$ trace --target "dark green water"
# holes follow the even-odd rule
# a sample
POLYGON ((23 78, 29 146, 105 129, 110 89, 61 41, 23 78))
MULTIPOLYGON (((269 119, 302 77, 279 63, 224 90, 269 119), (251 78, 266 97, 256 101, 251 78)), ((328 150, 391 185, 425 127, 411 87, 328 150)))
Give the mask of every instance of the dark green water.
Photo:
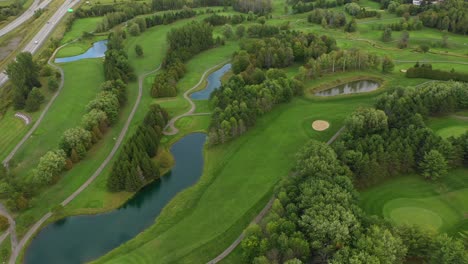
POLYGON ((336 86, 329 89, 317 92, 313 95, 320 96, 332 96, 346 94, 350 94, 366 92, 372 91, 377 89, 380 85, 380 84, 374 81, 366 80, 362 80, 360 81, 356 81, 336 86))
POLYGON ((34 239, 26 252, 25 263, 32 264, 70 264, 86 262, 97 258, 131 239, 151 225, 164 207, 177 193, 196 183, 201 176, 204 162, 202 150, 207 136, 201 133, 195 133, 186 136, 172 146, 171 151, 175 158, 176 163, 171 172, 164 176, 158 181, 147 186, 140 191, 130 200, 120 208, 111 212, 97 215, 69 217, 49 225, 42 230, 34 239))

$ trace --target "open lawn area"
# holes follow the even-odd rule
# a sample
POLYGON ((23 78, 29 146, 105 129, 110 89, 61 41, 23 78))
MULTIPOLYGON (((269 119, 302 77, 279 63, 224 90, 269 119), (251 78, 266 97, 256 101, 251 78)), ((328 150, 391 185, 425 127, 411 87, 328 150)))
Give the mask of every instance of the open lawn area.
POLYGON ((362 191, 361 196, 361 206, 367 214, 381 216, 397 224, 412 224, 453 234, 464 233, 468 233, 468 221, 466 217, 468 210, 468 169, 458 169, 449 171, 449 174, 438 183, 434 183, 423 179, 421 175, 406 175, 396 178, 388 180, 378 185, 362 191))
POLYGON ((447 138, 452 136, 456 137, 462 135, 468 131, 468 118, 463 117, 451 116, 446 117, 430 118, 427 123, 429 127, 435 131, 439 135, 444 138, 447 138))
POLYGON ((16 144, 31 126, 32 124, 26 126, 24 121, 14 116, 15 112, 12 110, 8 110, 5 114, 0 120, 0 129, 1 133, 0 142, 0 149, 2 150, 0 153, 0 161, 4 159, 14 147, 16 144))

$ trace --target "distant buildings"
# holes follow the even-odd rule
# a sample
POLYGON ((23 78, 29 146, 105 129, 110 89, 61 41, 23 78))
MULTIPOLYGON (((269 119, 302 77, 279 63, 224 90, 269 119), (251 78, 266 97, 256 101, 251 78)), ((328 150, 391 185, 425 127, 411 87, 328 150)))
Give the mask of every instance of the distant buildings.
POLYGON ((412 4, 415 5, 419 6, 420 4, 421 6, 421 2, 423 1, 419 0, 412 0, 412 4))

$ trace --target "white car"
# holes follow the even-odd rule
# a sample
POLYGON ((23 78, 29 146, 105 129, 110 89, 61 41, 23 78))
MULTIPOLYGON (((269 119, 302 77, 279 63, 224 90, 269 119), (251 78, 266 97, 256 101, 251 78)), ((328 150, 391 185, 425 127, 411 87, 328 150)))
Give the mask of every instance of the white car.
POLYGON ((37 40, 33 42, 36 44, 38 44, 38 40, 37 40))

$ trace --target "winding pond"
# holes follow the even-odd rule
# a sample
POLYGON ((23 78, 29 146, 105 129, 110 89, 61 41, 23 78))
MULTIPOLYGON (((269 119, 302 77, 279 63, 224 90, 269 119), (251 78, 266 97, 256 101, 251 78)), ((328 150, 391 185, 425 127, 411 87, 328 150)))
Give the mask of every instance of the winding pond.
POLYGON ((120 208, 105 214, 68 217, 45 227, 34 239, 26 252, 25 263, 50 264, 71 264, 87 262, 97 258, 131 239, 154 223, 155 219, 167 203, 179 192, 196 183, 201 176, 204 162, 203 157, 203 147, 207 136, 202 133, 194 133, 186 136, 172 146, 171 150, 176 162, 172 170, 158 181, 151 184, 139 191, 136 195, 120 208))
POLYGON ((370 80, 362 80, 358 81, 355 81, 336 86, 331 88, 314 93, 314 95, 319 96, 333 96, 337 95, 350 94, 368 92, 373 91, 379 88, 380 84, 377 82, 370 80))
POLYGON ((232 65, 231 64, 227 64, 222 67, 216 71, 210 74, 207 78, 207 83, 206 87, 202 90, 195 92, 191 94, 191 98, 197 100, 205 100, 209 99, 210 96, 213 91, 221 86, 221 78, 230 70, 232 65))
POLYGON ((56 58, 55 61, 56 63, 71 62, 83 59, 92 58, 100 58, 105 56, 105 52, 107 51, 107 40, 104 40, 93 43, 93 46, 86 51, 86 52, 79 55, 75 56, 60 58, 56 58))

